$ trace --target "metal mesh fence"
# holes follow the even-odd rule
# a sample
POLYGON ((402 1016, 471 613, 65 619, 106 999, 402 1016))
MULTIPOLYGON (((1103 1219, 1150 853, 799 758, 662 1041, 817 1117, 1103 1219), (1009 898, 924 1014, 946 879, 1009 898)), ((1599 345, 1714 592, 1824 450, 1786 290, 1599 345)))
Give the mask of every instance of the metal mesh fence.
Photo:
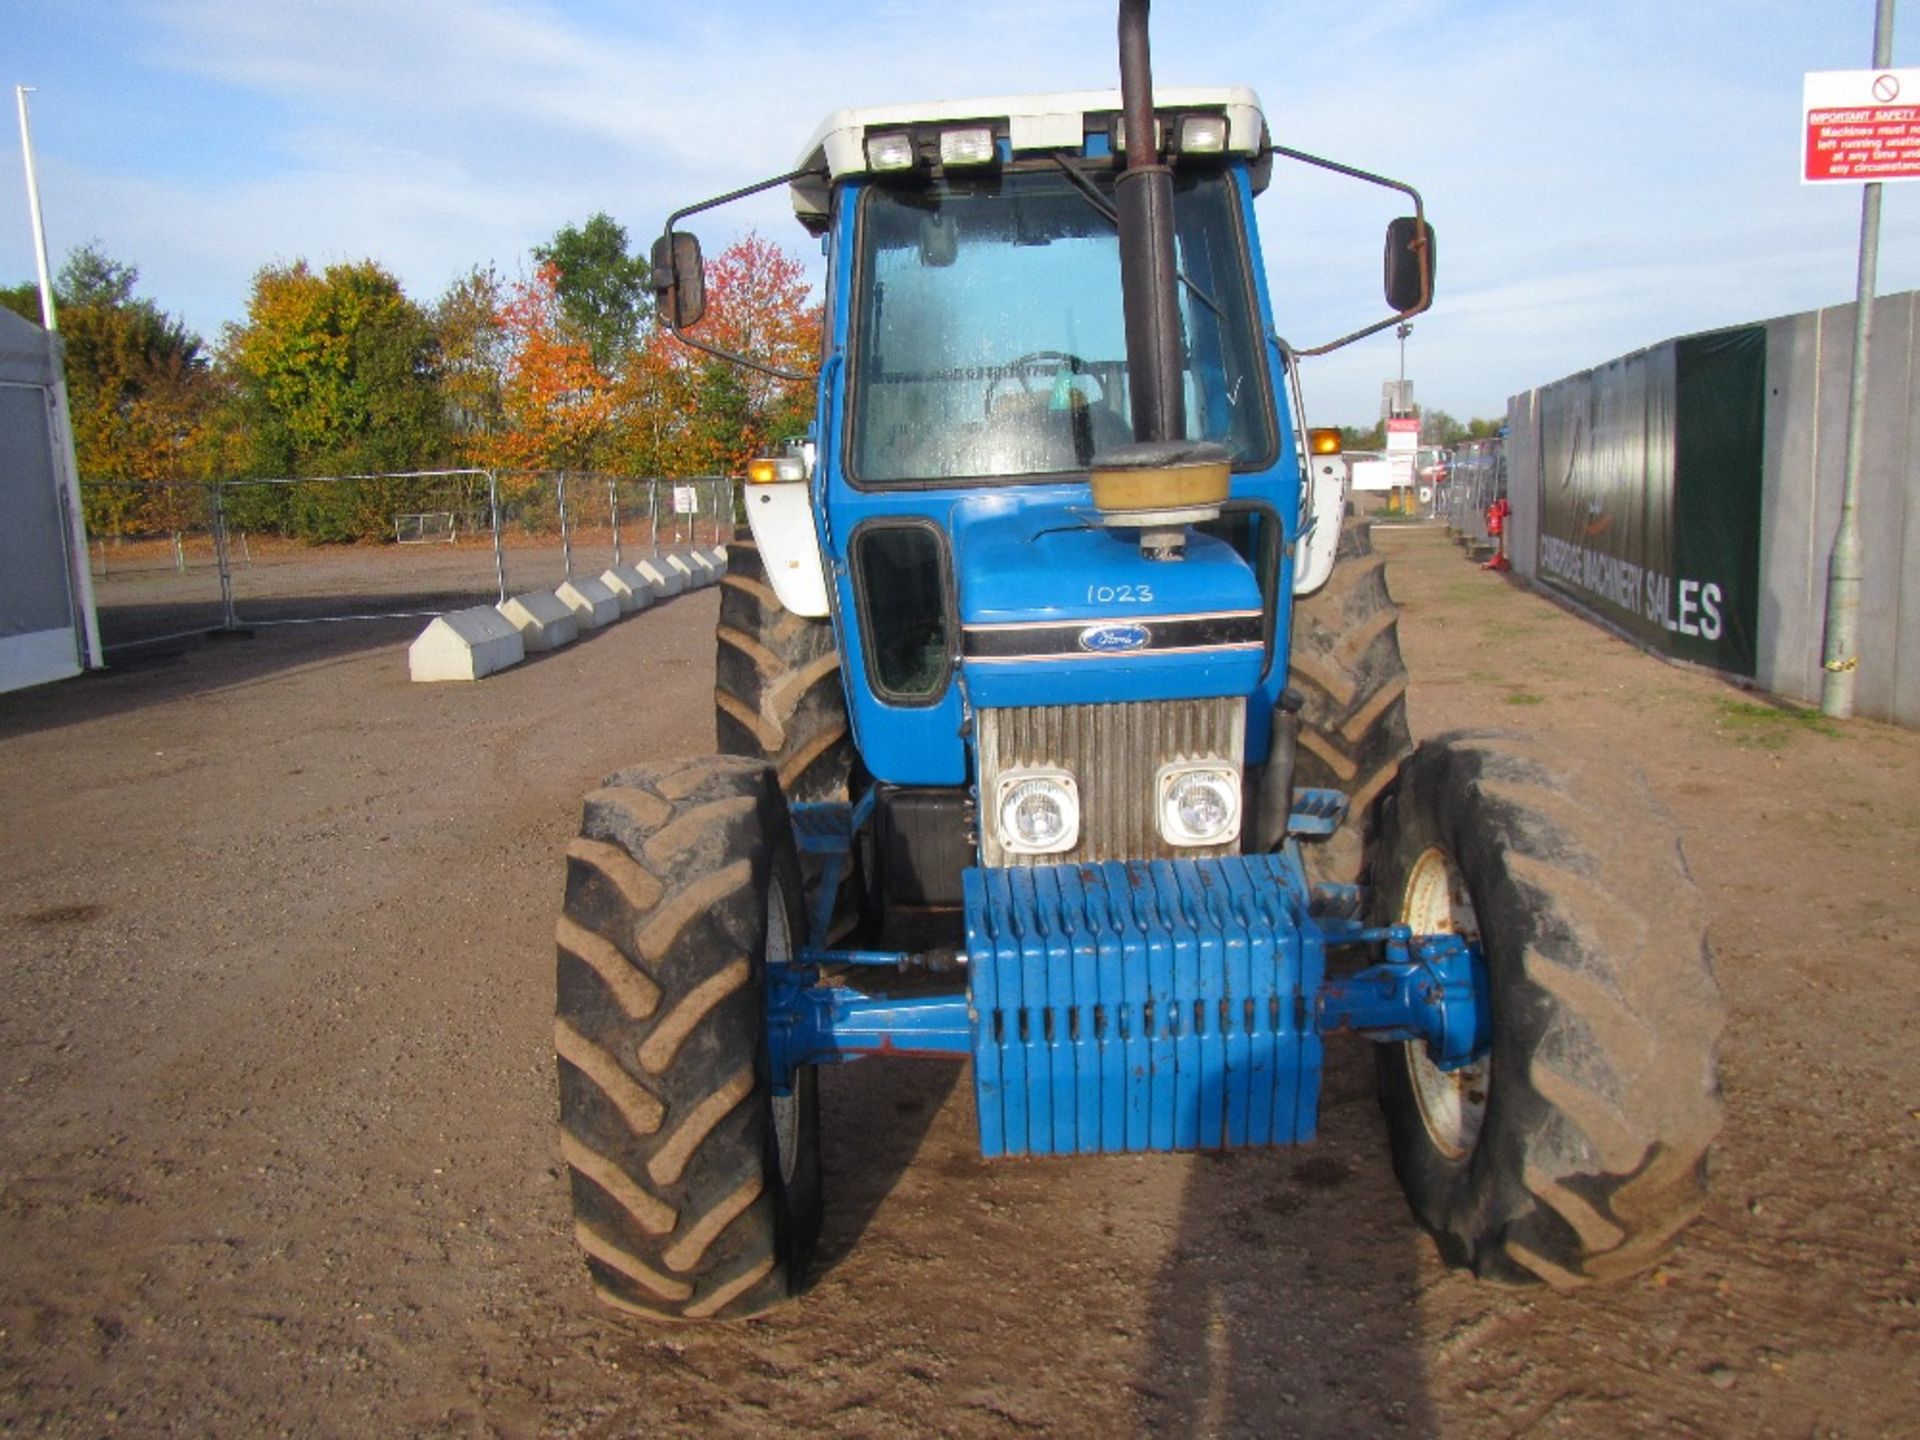
POLYGON ((103 646, 110 650, 211 631, 284 624, 423 618, 584 577, 664 551, 721 545, 732 535, 734 484, 723 476, 674 481, 581 472, 499 472, 471 469, 337 477, 251 478, 203 482, 83 482, 103 646))
POLYGON ((1444 519, 1452 536, 1475 548, 1491 546, 1486 511, 1495 499, 1506 492, 1506 460, 1503 441, 1496 439, 1463 442, 1453 449, 1447 481, 1441 486, 1435 513, 1444 519))

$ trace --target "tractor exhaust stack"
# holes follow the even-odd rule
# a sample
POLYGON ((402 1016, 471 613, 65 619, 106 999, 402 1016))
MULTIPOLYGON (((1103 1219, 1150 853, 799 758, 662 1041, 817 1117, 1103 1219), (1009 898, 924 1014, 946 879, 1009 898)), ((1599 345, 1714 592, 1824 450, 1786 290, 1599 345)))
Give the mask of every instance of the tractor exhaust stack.
POLYGON ((1155 118, 1148 27, 1149 0, 1120 0, 1118 28, 1122 103, 1126 142, 1126 166, 1115 187, 1130 394, 1135 440, 1145 442, 1185 439, 1186 430, 1182 378, 1181 330, 1176 298, 1176 271, 1171 168, 1162 161, 1155 118))

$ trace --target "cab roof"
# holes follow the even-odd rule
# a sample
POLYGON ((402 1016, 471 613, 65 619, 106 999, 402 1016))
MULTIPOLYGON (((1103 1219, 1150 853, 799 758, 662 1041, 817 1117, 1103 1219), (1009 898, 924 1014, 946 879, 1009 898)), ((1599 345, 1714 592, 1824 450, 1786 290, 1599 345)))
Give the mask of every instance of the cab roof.
MULTIPOLYGON (((790 184, 795 213, 811 230, 821 230, 828 221, 831 185, 868 170, 864 139, 870 130, 970 122, 994 124, 1016 155, 1028 151, 1081 150, 1089 130, 1104 131, 1122 108, 1119 90, 1104 90, 1004 96, 842 109, 829 114, 806 143, 794 168, 826 171, 826 178, 808 175, 790 184)), ((1157 87, 1153 96, 1158 113, 1189 111, 1224 112, 1228 118, 1227 152, 1250 157, 1263 155, 1270 143, 1259 99, 1250 87, 1157 87)), ((1256 189, 1265 188, 1265 166, 1256 171, 1256 189)))

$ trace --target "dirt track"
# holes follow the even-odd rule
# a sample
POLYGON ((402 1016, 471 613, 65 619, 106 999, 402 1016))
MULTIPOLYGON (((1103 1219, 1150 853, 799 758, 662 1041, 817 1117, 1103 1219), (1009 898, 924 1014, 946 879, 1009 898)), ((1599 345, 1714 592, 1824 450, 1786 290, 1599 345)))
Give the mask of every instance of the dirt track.
POLYGON ((1380 533, 1394 564, 1418 733, 1475 723, 1604 735, 1647 770, 1676 813, 1707 902, 1731 1020, 1722 1055, 1729 1116, 1708 1211, 1664 1270, 1578 1299, 1487 1288, 1440 1266, 1397 1195, 1360 1045, 1335 1049, 1318 1144, 1300 1151, 984 1164, 972 1151, 971 1090, 959 1067, 867 1062, 825 1076, 828 1206, 825 1262, 803 1303, 743 1327, 648 1332, 598 1310, 572 1251, 553 1135, 551 931, 578 794, 619 764, 709 748, 713 592, 683 599, 475 687, 408 685, 403 626, 271 632, 0 700, 0 984, 0 1433, 34 1435, 1384 1434, 1912 1435, 1920 1327, 1920 736, 1864 723, 1833 734, 1652 659, 1467 565, 1435 530, 1380 533))

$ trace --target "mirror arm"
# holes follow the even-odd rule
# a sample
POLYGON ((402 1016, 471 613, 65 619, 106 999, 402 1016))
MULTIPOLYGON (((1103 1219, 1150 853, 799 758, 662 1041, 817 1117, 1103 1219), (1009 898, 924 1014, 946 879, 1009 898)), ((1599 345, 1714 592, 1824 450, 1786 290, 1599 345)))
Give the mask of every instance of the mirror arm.
MULTIPOLYGON (((1273 144, 1268 152, 1405 194, 1413 202, 1417 236, 1426 234, 1423 201, 1418 191, 1405 183, 1308 153, 1273 144)), ((1291 353, 1303 357, 1321 355, 1398 324, 1430 308, 1432 301, 1433 267, 1429 264, 1422 266, 1421 295, 1417 305, 1319 346, 1294 348, 1291 353)))
MULTIPOLYGON (((668 217, 663 232, 668 241, 669 251, 676 224, 685 218, 806 177, 828 178, 828 173, 823 167, 804 167, 799 169, 731 191, 677 210, 668 217)), ((663 326, 675 339, 691 348, 778 379, 810 382, 817 377, 817 370, 792 370, 772 365, 695 339, 669 320, 662 318, 663 326)))

